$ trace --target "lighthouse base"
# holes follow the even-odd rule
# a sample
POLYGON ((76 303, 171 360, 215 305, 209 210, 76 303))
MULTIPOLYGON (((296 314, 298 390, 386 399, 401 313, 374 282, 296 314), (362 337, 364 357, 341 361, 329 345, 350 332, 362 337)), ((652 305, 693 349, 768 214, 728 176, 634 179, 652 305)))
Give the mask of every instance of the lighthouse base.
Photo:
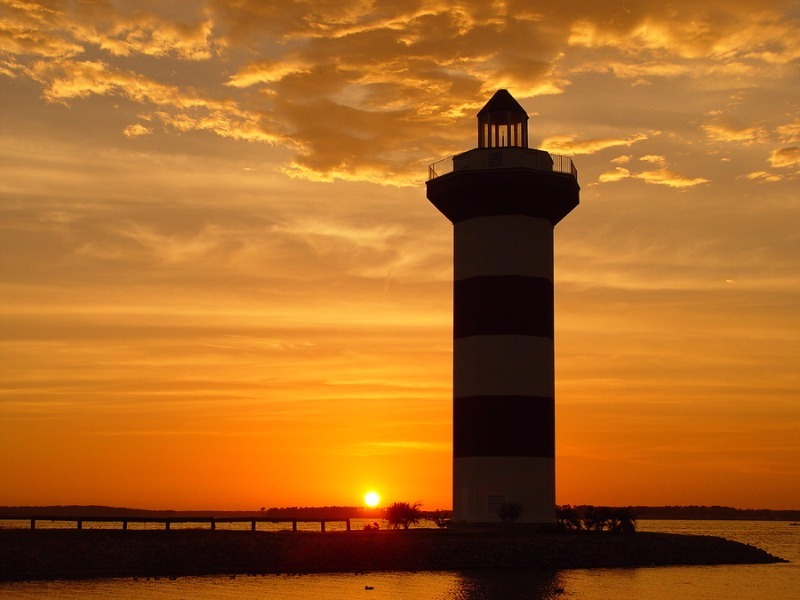
POLYGON ((454 459, 453 512, 451 522, 455 527, 461 524, 473 526, 502 524, 503 520, 498 513, 504 505, 517 505, 522 508, 522 515, 515 521, 520 524, 551 524, 555 522, 555 462, 553 458, 537 457, 460 457, 454 459))

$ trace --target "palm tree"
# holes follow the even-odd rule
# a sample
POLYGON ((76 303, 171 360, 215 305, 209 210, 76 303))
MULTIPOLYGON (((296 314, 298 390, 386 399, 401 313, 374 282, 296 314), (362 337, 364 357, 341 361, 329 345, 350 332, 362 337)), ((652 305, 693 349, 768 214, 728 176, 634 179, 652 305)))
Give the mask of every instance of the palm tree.
POLYGON ((397 529, 401 527, 407 530, 412 525, 417 523, 421 517, 421 512, 419 508, 422 504, 416 501, 413 505, 406 502, 395 502, 386 508, 386 516, 390 528, 397 529))

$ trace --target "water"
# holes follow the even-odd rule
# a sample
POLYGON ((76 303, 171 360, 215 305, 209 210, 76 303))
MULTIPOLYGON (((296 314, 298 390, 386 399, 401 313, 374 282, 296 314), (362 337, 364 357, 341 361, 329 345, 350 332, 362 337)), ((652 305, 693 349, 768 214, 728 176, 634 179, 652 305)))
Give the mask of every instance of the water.
POLYGON ((554 572, 520 571, 401 573, 396 572, 287 576, 220 576, 149 579, 114 579, 79 581, 0 583, 0 597, 7 599, 57 598, 160 599, 196 598, 201 600, 234 598, 243 600, 272 598, 328 600, 358 598, 369 600, 604 600, 612 599, 663 600, 676 598, 698 600, 779 600, 800 598, 800 527, 792 527, 783 522, 713 521, 639 521, 639 530, 716 535, 755 545, 791 561, 787 564, 731 566, 572 570, 554 572))

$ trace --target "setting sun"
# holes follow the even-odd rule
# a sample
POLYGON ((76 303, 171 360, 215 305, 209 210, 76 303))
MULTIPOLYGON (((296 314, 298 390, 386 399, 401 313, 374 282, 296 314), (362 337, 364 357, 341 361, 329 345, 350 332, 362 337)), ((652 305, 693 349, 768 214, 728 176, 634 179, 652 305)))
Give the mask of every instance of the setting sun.
POLYGON ((371 507, 375 507, 379 504, 380 500, 380 496, 374 491, 369 491, 371 492, 366 493, 364 497, 364 501, 367 506, 371 507))

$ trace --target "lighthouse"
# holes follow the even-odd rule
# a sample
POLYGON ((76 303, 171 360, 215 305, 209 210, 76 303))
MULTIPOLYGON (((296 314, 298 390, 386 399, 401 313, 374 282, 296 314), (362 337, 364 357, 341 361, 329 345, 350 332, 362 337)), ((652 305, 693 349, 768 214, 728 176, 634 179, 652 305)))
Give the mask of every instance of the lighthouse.
POLYGON ((522 509, 518 522, 532 525, 551 523, 555 518, 555 415, 553 242, 554 226, 579 204, 579 188, 576 171, 571 159, 528 147, 528 114, 507 90, 499 90, 477 114, 478 147, 430 166, 426 194, 431 203, 452 222, 454 231, 453 364, 453 525, 491 525, 500 522, 503 509, 522 509))

